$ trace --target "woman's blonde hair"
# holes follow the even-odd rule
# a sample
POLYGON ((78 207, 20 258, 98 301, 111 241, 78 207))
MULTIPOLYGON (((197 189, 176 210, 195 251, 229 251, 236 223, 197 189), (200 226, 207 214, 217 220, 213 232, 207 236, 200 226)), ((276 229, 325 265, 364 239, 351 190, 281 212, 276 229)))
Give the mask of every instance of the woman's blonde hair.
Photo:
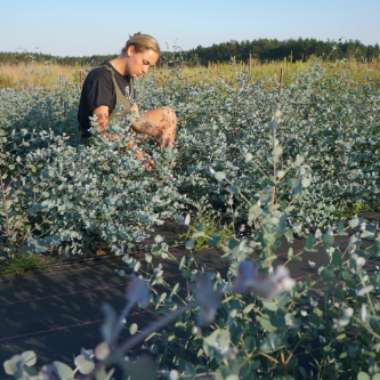
POLYGON ((158 42, 153 36, 146 34, 144 34, 139 32, 134 34, 127 40, 125 47, 122 50, 122 55, 125 55, 129 47, 133 45, 135 48, 137 52, 142 52, 149 49, 155 51, 159 56, 161 52, 160 49, 158 42))

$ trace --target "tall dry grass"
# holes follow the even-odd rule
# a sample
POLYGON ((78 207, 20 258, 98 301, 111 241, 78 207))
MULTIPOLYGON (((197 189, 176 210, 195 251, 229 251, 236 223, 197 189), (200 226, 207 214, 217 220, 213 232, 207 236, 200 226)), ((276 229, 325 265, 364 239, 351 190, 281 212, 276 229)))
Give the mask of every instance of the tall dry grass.
MULTIPOLYGON (((310 60, 306 62, 290 62, 285 60, 280 62, 261 63, 252 59, 251 64, 232 63, 218 64, 211 64, 207 67, 203 66, 174 68, 156 67, 150 73, 156 77, 156 83, 164 85, 170 80, 178 78, 186 82, 194 82, 215 83, 216 80, 221 79, 231 84, 236 83, 237 74, 244 72, 248 73, 250 80, 255 81, 266 78, 278 79, 281 70, 283 73, 284 85, 290 84, 297 75, 307 69, 313 64, 315 60, 310 60)), ((0 65, 0 88, 9 87, 21 89, 41 87, 46 88, 56 88, 61 86, 65 83, 76 84, 80 85, 90 67, 66 66, 54 64, 28 63, 14 65, 8 64, 0 65)), ((378 83, 380 79, 380 61, 371 63, 361 63, 355 60, 347 60, 340 62, 325 62, 321 63, 329 75, 333 75, 342 71, 354 81, 360 83, 369 79, 378 83)))
MULTIPOLYGON (((211 64, 206 67, 202 66, 194 67, 184 67, 179 70, 177 69, 164 68, 156 69, 155 75, 159 83, 165 84, 173 75, 180 77, 183 81, 198 82, 200 81, 208 83, 215 82, 215 79, 219 78, 231 84, 235 83, 239 73, 244 72, 249 74, 250 80, 254 82, 258 80, 271 78, 272 79, 278 80, 281 74, 283 77, 284 85, 291 83, 297 75, 308 69, 312 65, 316 63, 315 58, 305 62, 291 62, 286 60, 267 63, 261 63, 257 61, 252 61, 251 65, 239 63, 211 64)), ((347 60, 338 62, 321 62, 322 66, 326 69, 328 75, 335 75, 343 72, 351 79, 359 84, 368 80, 380 82, 380 61, 371 63, 361 63, 355 60, 347 60)))
POLYGON ((51 88, 51 89, 60 87, 65 83, 79 83, 80 79, 80 72, 81 68, 78 66, 66 66, 55 64, 45 63, 47 64, 37 63, 21 63, 19 64, 6 64, 0 65, 0 88, 9 87, 18 89, 35 88, 51 88))
POLYGON ((158 83, 164 84, 173 77, 179 77, 182 81, 189 82, 195 82, 214 83, 218 78, 230 84, 234 85, 240 73, 248 73, 251 81, 270 78, 277 79, 279 75, 281 68, 285 74, 286 84, 291 82, 297 74, 306 69, 311 64, 303 62, 290 63, 285 65, 277 62, 269 63, 260 63, 253 60, 251 65, 239 63, 231 63, 209 64, 207 67, 203 66, 175 68, 162 68, 156 69, 154 74, 158 83))

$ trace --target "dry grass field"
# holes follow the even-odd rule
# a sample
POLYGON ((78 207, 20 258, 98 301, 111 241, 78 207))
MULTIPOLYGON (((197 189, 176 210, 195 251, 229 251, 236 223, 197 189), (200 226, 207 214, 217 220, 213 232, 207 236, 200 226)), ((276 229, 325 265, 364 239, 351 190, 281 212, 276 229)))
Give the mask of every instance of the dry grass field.
MULTIPOLYGON (((211 64, 207 67, 203 66, 175 68, 156 67, 151 71, 155 76, 158 84, 163 84, 174 77, 180 77, 182 81, 196 82, 201 81, 206 82, 215 82, 218 78, 233 84, 240 72, 249 73, 252 81, 268 78, 278 78, 282 69, 285 85, 291 82, 295 76, 309 67, 316 61, 310 60, 306 62, 291 62, 287 61, 266 63, 252 61, 250 65, 238 63, 211 64)), ((38 63, 22 63, 17 65, 7 64, 0 65, 0 88, 15 88, 19 89, 34 88, 60 88, 64 83, 75 84, 80 84, 90 67, 67 66, 48 63, 44 64, 38 63)), ((327 62, 321 63, 329 74, 344 71, 353 80, 359 83, 368 80, 378 81, 380 77, 380 61, 371 63, 362 63, 355 60, 348 60, 340 62, 327 62)))
POLYGON ((53 88, 61 87, 63 83, 67 82, 72 83, 79 83, 80 79, 80 74, 81 68, 78 66, 66 66, 48 63, 44 64, 38 63, 22 63, 18 64, 6 64, 0 65, 0 88, 5 88, 9 87, 14 88, 21 89, 41 87, 55 89, 53 88))

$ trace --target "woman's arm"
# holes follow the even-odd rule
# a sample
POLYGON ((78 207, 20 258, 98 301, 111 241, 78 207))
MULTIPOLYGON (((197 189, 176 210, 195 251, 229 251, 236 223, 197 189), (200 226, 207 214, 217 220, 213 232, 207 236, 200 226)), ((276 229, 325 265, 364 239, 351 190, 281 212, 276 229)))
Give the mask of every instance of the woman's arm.
MULTIPOLYGON (((131 128, 137 133, 144 135, 144 137, 150 136, 155 138, 161 147, 173 147, 176 133, 176 116, 173 110, 168 107, 164 107, 157 109, 145 112, 141 116, 138 107, 135 103, 131 110, 134 115, 134 119, 131 124, 131 128)), ((109 121, 109 106, 99 106, 94 111, 98 125, 98 131, 106 138, 111 141, 117 140, 121 137, 116 134, 111 134, 107 132, 109 121)))
POLYGON ((160 137, 162 132, 161 129, 156 126, 153 125, 150 121, 146 120, 143 118, 137 118, 136 120, 132 122, 131 126, 133 130, 137 133, 139 133, 147 135, 153 137, 158 138, 160 137))
POLYGON ((134 120, 131 125, 132 128, 135 132, 157 138, 159 138, 162 132, 161 129, 154 125, 151 121, 147 120, 143 117, 141 117, 138 107, 138 106, 135 102, 132 106, 131 111, 134 115, 134 120))
POLYGON ((161 147, 166 147, 170 148, 174 147, 175 138, 176 134, 176 129, 177 119, 174 111, 169 107, 163 107, 152 110, 146 111, 142 115, 138 115, 138 117, 132 125, 132 129, 138 133, 142 133, 149 136, 155 137, 157 141, 161 147))
POLYGON ((102 134, 107 130, 109 122, 109 107, 104 105, 103 105, 96 107, 93 113, 96 117, 96 119, 98 126, 98 132, 102 134))

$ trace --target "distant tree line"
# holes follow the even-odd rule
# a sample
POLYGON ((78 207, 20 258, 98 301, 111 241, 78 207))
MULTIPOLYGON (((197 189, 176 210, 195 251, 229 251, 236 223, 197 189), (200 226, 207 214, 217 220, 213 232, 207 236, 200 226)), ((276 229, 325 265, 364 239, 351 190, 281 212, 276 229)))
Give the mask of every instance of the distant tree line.
POLYGON ((286 59, 290 61, 304 61, 313 56, 328 60, 334 60, 346 58, 351 58, 367 62, 379 59, 380 53, 380 48, 378 44, 374 45, 365 45, 359 41, 350 40, 345 42, 339 41, 322 41, 315 39, 300 39, 302 38, 282 41, 275 39, 259 39, 251 41, 246 40, 241 42, 233 41, 217 44, 205 48, 201 46, 191 50, 183 52, 185 61, 189 63, 196 64, 206 65, 210 62, 227 62, 233 60, 246 62, 251 58, 264 62, 282 60, 286 59))
MULTIPOLYGON (((258 39, 251 41, 245 40, 240 42, 236 41, 231 41, 213 45, 209 47, 198 46, 194 49, 183 51, 164 51, 159 61, 159 65, 176 65, 180 64, 193 65, 206 65, 210 63, 220 63, 233 61, 238 62, 246 62, 250 59, 255 59, 261 62, 284 60, 295 61, 306 60, 313 56, 328 60, 334 60, 346 58, 356 59, 365 62, 371 62, 380 58, 380 49, 379 44, 371 45, 366 45, 357 40, 339 41, 323 41, 315 39, 304 39, 300 38, 282 41, 275 39, 258 39)), ((66 65, 96 65, 117 55, 98 55, 79 57, 59 57, 38 53, 22 53, 0 52, 0 63, 41 62, 48 62, 66 65)))

